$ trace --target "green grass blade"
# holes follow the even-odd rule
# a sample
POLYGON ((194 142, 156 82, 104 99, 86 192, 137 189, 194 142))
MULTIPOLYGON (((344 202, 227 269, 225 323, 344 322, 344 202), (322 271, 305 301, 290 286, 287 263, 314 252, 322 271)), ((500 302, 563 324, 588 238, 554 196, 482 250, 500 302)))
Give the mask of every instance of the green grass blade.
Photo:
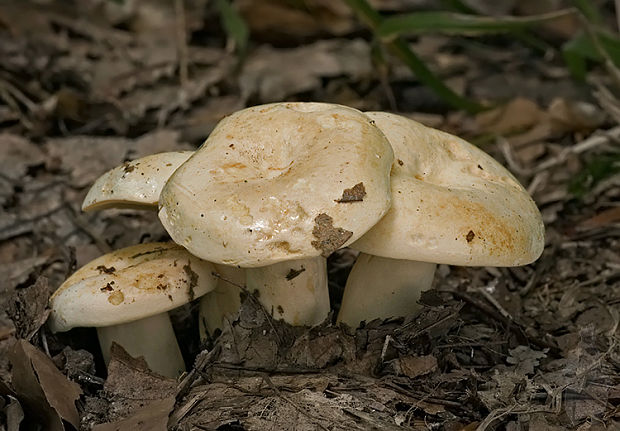
POLYGON ((419 12, 408 14, 404 14, 384 19, 378 27, 377 32, 381 37, 388 38, 396 36, 427 33, 461 34, 478 35, 517 31, 575 13, 575 10, 571 8, 544 14, 522 17, 490 17, 447 12, 419 12))
POLYGON ((228 37, 234 41, 237 52, 242 56, 245 52, 249 38, 249 31, 245 22, 234 7, 233 7, 228 0, 217 0, 216 5, 219 12, 222 25, 228 37))
MULTIPOLYGON (((418 56, 410 48, 406 41, 397 37, 392 40, 387 41, 383 41, 386 47, 405 64, 406 64, 420 82, 433 90, 440 98, 456 108, 465 110, 469 112, 477 112, 485 109, 483 106, 468 99, 458 94, 446 85, 438 76, 434 74, 418 56)), ((346 2, 374 32, 382 23, 384 19, 366 0, 345 0, 346 2)))
MULTIPOLYGON (((604 59, 590 35, 584 32, 580 32, 562 46, 562 53, 565 61, 572 75, 577 79, 584 80, 587 72, 587 62, 602 63, 604 59)), ((620 67, 620 38, 614 34, 598 28, 593 34, 597 37, 598 43, 616 67, 620 67)))
POLYGON ((481 105, 461 96, 445 85, 443 81, 427 67, 425 63, 409 47, 406 41, 399 38, 388 44, 388 48, 407 65, 419 81, 433 90, 436 95, 446 102, 455 107, 473 113, 478 112, 484 109, 481 105))

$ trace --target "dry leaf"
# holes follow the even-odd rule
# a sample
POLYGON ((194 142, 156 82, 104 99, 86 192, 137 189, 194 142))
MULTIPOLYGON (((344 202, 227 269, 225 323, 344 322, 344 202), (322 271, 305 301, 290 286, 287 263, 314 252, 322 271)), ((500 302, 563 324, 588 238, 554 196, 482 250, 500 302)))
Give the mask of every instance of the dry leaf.
POLYGON ((47 277, 39 276, 34 284, 26 288, 17 289, 14 294, 8 305, 7 314, 11 319, 15 325, 17 337, 22 338, 29 341, 45 322, 50 312, 48 308, 48 300, 50 296, 50 291, 47 277))
POLYGON ((321 78, 348 75, 353 81, 372 74, 369 45, 364 41, 357 39, 352 41, 342 40, 326 40, 292 49, 275 49, 268 46, 262 46, 258 48, 251 54, 246 63, 239 78, 242 95, 245 99, 257 94, 262 102, 271 102, 283 100, 292 95, 313 90, 322 86, 321 78))
POLYGON ((488 111, 482 112, 476 116, 476 122, 482 133, 492 133, 502 135, 506 135, 527 130, 545 120, 546 114, 534 101, 523 98, 516 98, 507 104, 488 111))
POLYGON ((168 412, 173 406, 176 387, 175 380, 161 376, 151 371, 142 357, 138 358, 131 357, 120 345, 113 343, 111 349, 111 357, 108 369, 108 377, 104 386, 105 391, 109 394, 110 408, 108 413, 110 421, 117 421, 124 424, 132 424, 134 414, 143 419, 148 416, 148 412, 141 412, 142 407, 153 404, 153 420, 156 422, 172 397, 172 404, 168 412))
POLYGON ((398 367, 396 367, 398 374, 406 376, 410 378, 415 378, 432 372, 437 369, 437 360, 433 355, 417 356, 410 355, 401 357, 395 360, 398 362, 398 367))
POLYGON ((62 431, 66 429, 63 421, 72 424, 77 430, 79 426, 79 417, 75 402, 82 393, 79 385, 68 380, 54 365, 51 359, 24 340, 20 340, 15 343, 10 353, 10 359, 12 366, 12 383, 18 398, 26 413, 26 422, 40 424, 48 431, 62 431))
POLYGON ((168 417, 174 406, 175 402, 174 395, 163 399, 159 399, 151 402, 147 405, 138 409, 127 418, 115 422, 97 425, 92 428, 93 431, 137 431, 141 430, 156 431, 167 431, 168 417))
POLYGON ((555 98, 549 106, 548 111, 550 115, 554 129, 558 131, 583 132, 589 132, 603 125, 606 119, 605 113, 594 105, 586 102, 569 100, 562 98, 555 98))

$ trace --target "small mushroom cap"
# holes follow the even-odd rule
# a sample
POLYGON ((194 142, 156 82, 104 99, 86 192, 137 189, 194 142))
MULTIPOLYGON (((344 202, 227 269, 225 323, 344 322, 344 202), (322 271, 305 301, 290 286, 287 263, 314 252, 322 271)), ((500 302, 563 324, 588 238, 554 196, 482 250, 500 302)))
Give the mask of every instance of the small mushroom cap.
POLYGON ((103 209, 115 207, 157 207, 159 196, 164 185, 173 172, 192 155, 194 151, 180 151, 176 152, 168 152, 151 155, 125 163, 107 172, 97 179, 89 191, 82 205, 82 210, 86 211, 103 209))
POLYGON ((392 207, 383 219, 351 247, 365 253, 384 257, 467 266, 514 266, 530 263, 539 257, 544 247, 544 226, 538 209, 528 193, 506 169, 490 156, 471 144, 455 136, 430 128, 404 117, 383 112, 366 113, 385 134, 392 145, 395 155, 391 177, 392 207))
POLYGON ((338 105, 318 103, 275 103, 242 110, 221 121, 201 148, 174 173, 162 191, 159 218, 174 240, 184 246, 193 254, 213 262, 244 267, 258 267, 288 260, 327 255, 359 238, 386 213, 390 205, 389 171, 393 160, 392 149, 384 136, 368 117, 354 109, 338 105))
POLYGON ((207 293, 215 288, 217 279, 212 275, 214 268, 212 264, 194 257, 181 247, 173 243, 148 243, 125 248, 99 257, 78 270, 62 284, 50 299, 51 314, 48 322, 53 332, 65 331, 75 327, 100 327, 130 322, 171 310, 207 293))

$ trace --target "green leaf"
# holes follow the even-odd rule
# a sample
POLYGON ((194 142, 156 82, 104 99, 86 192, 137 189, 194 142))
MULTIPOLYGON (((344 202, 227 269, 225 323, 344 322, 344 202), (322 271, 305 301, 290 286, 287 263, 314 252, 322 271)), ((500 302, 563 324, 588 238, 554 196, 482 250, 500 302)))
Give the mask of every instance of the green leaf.
POLYGON ((234 41, 237 52, 242 55, 245 53, 249 38, 249 31, 245 22, 234 7, 233 7, 228 0, 216 0, 216 6, 219 12, 222 25, 228 37, 234 41))
MULTIPOLYGON (((599 50, 589 34, 581 31, 562 46, 562 53, 566 63, 572 75, 577 79, 584 80, 587 72, 587 61, 602 63, 604 59, 599 50)), ((601 29, 595 29, 594 34, 597 39, 600 46, 615 65, 620 68, 620 40, 616 35, 601 29)))
POLYGON ((602 18, 600 12, 596 6, 591 0, 571 0, 571 3, 592 23, 597 24, 602 22, 602 18))
POLYGON ((602 155, 590 161, 583 169, 569 184, 568 191, 576 197, 583 197, 586 193, 603 180, 619 173, 620 173, 620 155, 602 155))
POLYGON ((427 33, 436 33, 482 35, 484 34, 517 31, 575 13, 573 9, 565 9, 555 12, 524 17, 491 17, 445 12, 419 12, 408 14, 403 14, 384 19, 378 27, 377 32, 381 37, 388 38, 400 35, 405 35, 427 33))

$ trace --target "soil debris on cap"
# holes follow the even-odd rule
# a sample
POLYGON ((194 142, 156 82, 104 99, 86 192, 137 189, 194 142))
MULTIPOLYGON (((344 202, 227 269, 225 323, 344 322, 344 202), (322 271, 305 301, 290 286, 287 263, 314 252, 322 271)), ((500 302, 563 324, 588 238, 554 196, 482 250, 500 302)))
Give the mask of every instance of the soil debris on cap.
POLYGON ((195 296, 194 289, 197 285, 198 280, 198 276, 196 272, 193 271, 189 263, 185 265, 184 264, 183 268, 187 275, 189 280, 188 295, 191 302, 193 300, 195 296))
POLYGON ((111 284, 112 283, 107 283, 105 287, 100 288, 100 291, 105 292, 107 291, 108 292, 114 291, 114 289, 111 284))
POLYGON ((301 266, 300 269, 297 270, 293 268, 291 268, 285 277, 287 281, 289 281, 295 278, 299 275, 306 270, 305 267, 301 266))
POLYGON ((467 242, 470 243, 475 237, 475 233, 471 230, 467 233, 466 238, 467 242))
POLYGON ((333 226, 333 218, 323 212, 315 217, 315 225, 312 232, 313 236, 318 239, 310 243, 315 249, 320 250, 323 257, 328 257, 333 252, 341 247, 354 233, 341 228, 337 228, 333 226))
POLYGON ((127 161, 124 165, 123 169, 125 173, 129 173, 135 170, 135 166, 128 162, 127 161))
POLYGON ((100 265, 95 268, 101 273, 111 274, 115 272, 115 270, 116 270, 114 266, 108 267, 107 267, 103 265, 100 265))
POLYGON ((341 198, 335 201, 341 203, 345 203, 358 202, 362 201, 366 194, 365 188, 362 181, 351 188, 344 190, 341 198))

